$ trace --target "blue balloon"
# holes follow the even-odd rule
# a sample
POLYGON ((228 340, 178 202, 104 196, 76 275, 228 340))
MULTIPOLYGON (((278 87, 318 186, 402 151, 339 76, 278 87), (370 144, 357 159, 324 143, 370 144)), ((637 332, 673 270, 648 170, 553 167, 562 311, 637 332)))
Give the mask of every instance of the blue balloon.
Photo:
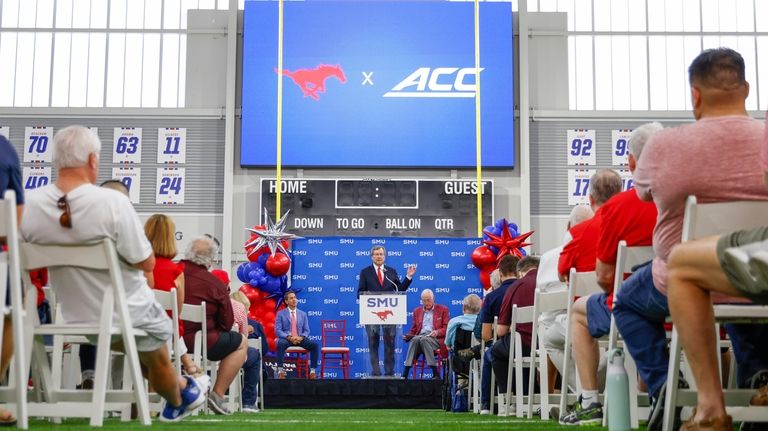
POLYGON ((267 291, 271 293, 281 293, 281 283, 279 278, 273 277, 269 277, 267 280, 266 285, 267 291))
POLYGON ((503 217, 495 222, 495 227, 499 228, 500 230, 503 227, 505 220, 503 217))
POLYGON ((257 271, 253 270, 248 273, 248 279, 252 280, 258 277, 257 271))
POLYGON ((257 262, 263 268, 269 256, 269 253, 264 253, 258 257, 257 262))
POLYGON ((257 277, 261 277, 265 275, 266 272, 264 268, 260 267, 256 267, 254 270, 254 273, 255 271, 257 277))
POLYGON ((259 287, 263 284, 260 283, 258 278, 255 277, 250 279, 249 284, 254 287, 259 287))
POLYGON ((492 233, 492 234, 498 236, 501 234, 501 228, 495 227, 489 232, 492 233))
POLYGON ((266 285, 267 281, 268 281, 266 276, 261 276, 259 277, 258 278, 258 285, 262 286, 265 285, 266 285))
POLYGON ((493 252, 493 253, 498 255, 499 249, 497 247, 493 246, 487 246, 489 250, 493 252))
POLYGON ((247 267, 248 263, 243 263, 237 268, 237 272, 236 272, 238 279, 242 282, 247 283, 250 279, 248 276, 248 272, 246 272, 247 267))
POLYGON ((509 223, 508 225, 511 230, 514 229, 516 231, 520 230, 519 229, 518 225, 515 223, 509 223))

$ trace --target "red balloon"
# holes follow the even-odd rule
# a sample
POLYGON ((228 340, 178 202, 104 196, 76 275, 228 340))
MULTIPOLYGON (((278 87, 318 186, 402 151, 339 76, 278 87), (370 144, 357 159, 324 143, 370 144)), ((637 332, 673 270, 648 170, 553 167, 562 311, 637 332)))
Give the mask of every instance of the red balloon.
POLYGON ((286 255, 282 253, 276 253, 276 254, 267 258, 266 263, 266 271, 270 274, 277 277, 284 275, 288 272, 291 262, 290 258, 286 255))
POLYGON ((481 270, 480 273, 479 277, 482 285, 484 289, 488 289, 490 286, 490 274, 493 270, 481 270))
POLYGON ((478 268, 482 270, 491 267, 495 266, 496 262, 496 255, 486 246, 479 246, 472 252, 471 257, 472 263, 478 268))
POLYGON ((249 300, 251 304, 251 309, 253 306, 253 304, 261 300, 259 295, 259 291, 248 284, 243 284, 239 289, 249 300))

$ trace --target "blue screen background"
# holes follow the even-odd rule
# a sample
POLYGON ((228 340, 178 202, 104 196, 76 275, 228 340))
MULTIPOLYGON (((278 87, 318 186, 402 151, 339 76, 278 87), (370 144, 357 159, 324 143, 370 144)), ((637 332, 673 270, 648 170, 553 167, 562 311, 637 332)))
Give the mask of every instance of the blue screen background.
MULTIPOLYGON (((474 66, 473 4, 461 2, 318 2, 285 2, 284 7, 284 70, 312 69, 321 64, 340 66, 346 77, 346 84, 332 77, 325 81, 326 93, 318 94, 319 100, 304 96, 300 88, 288 76, 283 79, 283 111, 282 164, 288 166, 317 167, 464 167, 475 166, 475 98, 391 98, 382 96, 419 68, 455 67, 460 69, 474 66), (363 72, 370 74, 373 85, 364 82, 363 72)), ((246 1, 244 26, 241 162, 242 166, 271 166, 276 164, 276 139, 278 2, 246 1)), ((481 3, 481 54, 482 166, 510 168, 514 166, 514 126, 512 13, 510 3, 481 3)), ((455 76, 443 75, 438 84, 453 84, 455 76)), ((474 84, 474 76, 470 74, 463 83, 474 84)))

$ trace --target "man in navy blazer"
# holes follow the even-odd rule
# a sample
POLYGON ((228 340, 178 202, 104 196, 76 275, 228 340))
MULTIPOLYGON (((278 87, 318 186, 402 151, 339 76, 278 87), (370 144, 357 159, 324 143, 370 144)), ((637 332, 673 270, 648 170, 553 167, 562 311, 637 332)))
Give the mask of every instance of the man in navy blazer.
MULTIPOLYGON (((359 275, 358 298, 362 292, 406 291, 409 286, 416 271, 416 267, 412 266, 408 268, 405 279, 401 281, 395 269, 384 264, 386 253, 385 247, 376 245, 371 250, 373 264, 362 269, 359 275)), ((378 356, 379 341, 382 334, 384 338, 384 360, 385 376, 394 377, 394 358, 396 325, 366 325, 366 331, 368 338, 369 351, 373 377, 381 375, 378 356)))
POLYGON ((284 296, 284 301, 287 307, 279 312, 276 317, 275 326, 275 333, 277 337, 277 363, 278 379, 284 379, 286 376, 283 365, 286 348, 294 346, 301 347, 310 352, 310 368, 309 379, 315 379, 319 352, 319 348, 318 344, 308 338, 310 332, 307 313, 297 309, 298 301, 295 292, 289 291, 284 296))
POLYGON ((419 354, 423 353, 425 361, 432 370, 432 379, 440 379, 434 354, 438 350, 448 353, 444 343, 447 327, 450 317, 448 307, 435 303, 434 294, 431 289, 423 289, 421 296, 421 305, 413 309, 413 322, 410 331, 403 336, 404 340, 410 343, 406 357, 403 378, 407 379, 413 362, 418 358, 419 354))

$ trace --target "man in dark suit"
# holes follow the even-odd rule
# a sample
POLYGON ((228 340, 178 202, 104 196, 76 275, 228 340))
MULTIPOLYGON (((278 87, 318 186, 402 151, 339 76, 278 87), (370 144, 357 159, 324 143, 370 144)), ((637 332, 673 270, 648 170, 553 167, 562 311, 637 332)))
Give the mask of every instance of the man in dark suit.
MULTIPOLYGON (((361 292, 406 291, 409 286, 416 271, 416 266, 408 267, 405 280, 401 281, 395 269, 384 264, 387 250, 382 246, 374 246, 371 250, 373 264, 362 269, 359 276, 358 299, 361 292)), ((385 374, 390 377, 394 376, 394 345, 396 329, 396 325, 366 325, 371 365, 373 377, 381 375, 378 357, 379 339, 383 334, 384 340, 384 362, 385 374)))
POLYGON ((406 357, 403 375, 406 379, 413 363, 420 353, 423 353, 426 362, 432 370, 432 379, 440 379, 434 354, 438 350, 447 350, 444 344, 448 322, 450 318, 448 308, 440 304, 435 304, 433 292, 429 289, 424 289, 421 295, 422 304, 413 310, 413 322, 409 333, 403 336, 404 340, 410 343, 406 357))

